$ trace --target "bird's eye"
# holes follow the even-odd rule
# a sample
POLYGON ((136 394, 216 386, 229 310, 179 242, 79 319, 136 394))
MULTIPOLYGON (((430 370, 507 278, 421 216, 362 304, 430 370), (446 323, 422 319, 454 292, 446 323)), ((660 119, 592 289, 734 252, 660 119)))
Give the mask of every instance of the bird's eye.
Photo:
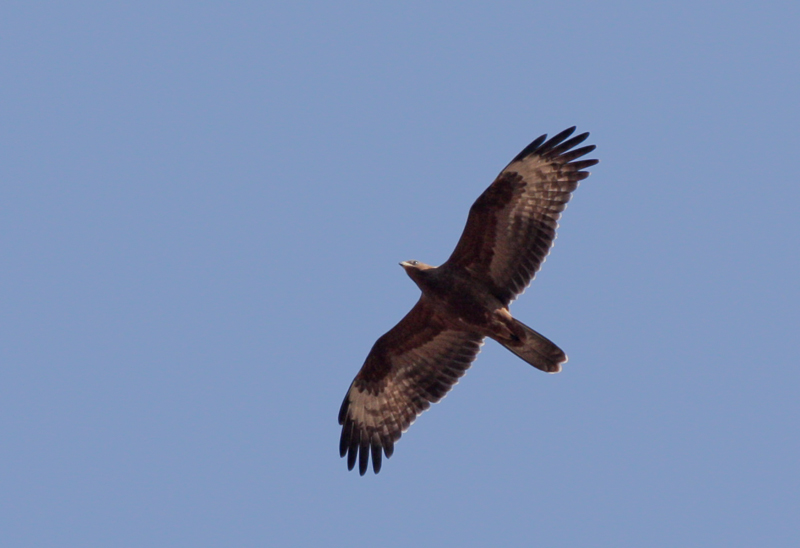
POLYGON ((419 261, 413 260, 409 262, 411 263, 410 264, 415 266, 419 263, 417 262, 419 261))

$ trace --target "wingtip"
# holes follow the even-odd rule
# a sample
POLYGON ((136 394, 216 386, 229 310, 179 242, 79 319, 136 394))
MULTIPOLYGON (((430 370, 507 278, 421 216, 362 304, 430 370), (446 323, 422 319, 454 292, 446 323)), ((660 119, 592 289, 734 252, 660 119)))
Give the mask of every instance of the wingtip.
POLYGON ((558 146, 572 135, 576 129, 576 126, 565 129, 548 140, 536 151, 541 156, 546 156, 552 152, 558 146))
POLYGON ((536 138, 519 153, 512 159, 511 163, 521 160, 537 152, 540 146, 545 142, 547 138, 547 134, 543 134, 536 138))
MULTIPOLYGON (((586 140, 590 135, 589 131, 582 133, 566 141, 576 130, 578 126, 571 126, 548 139, 546 134, 541 135, 527 146, 518 154, 513 158, 510 164, 524 159, 535 154, 543 157, 556 156, 563 153, 586 140)), ((580 149, 584 154, 592 151, 595 147, 591 144, 591 148, 587 147, 580 149)))
POLYGON ((368 468, 369 460, 369 447, 368 443, 362 442, 358 450, 359 454, 359 475, 364 476, 368 468))

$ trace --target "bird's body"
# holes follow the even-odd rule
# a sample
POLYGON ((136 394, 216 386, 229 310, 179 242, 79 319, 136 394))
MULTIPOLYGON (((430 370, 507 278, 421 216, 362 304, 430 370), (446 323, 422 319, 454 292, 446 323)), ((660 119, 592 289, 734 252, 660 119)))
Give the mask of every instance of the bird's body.
POLYGON ((474 283, 473 278, 468 272, 445 265, 441 267, 433 267, 414 261, 407 261, 401 264, 420 289, 425 302, 447 326, 452 329, 477 333, 484 337, 490 337, 516 353, 525 351, 525 347, 538 343, 538 348, 529 348, 527 354, 534 356, 524 359, 539 369, 551 372, 566 361, 566 356, 554 345, 546 354, 541 346, 543 337, 534 332, 513 318, 505 304, 483 285, 474 283))
POLYGON ((412 261, 401 263, 411 279, 417 284, 430 307, 452 328, 479 332, 487 336, 496 329, 498 311, 504 308, 503 303, 483 286, 471 283, 471 277, 464 271, 443 267, 432 267, 412 261))
POLYGON ((555 344, 511 316, 507 306, 527 287, 552 246, 559 217, 579 181, 589 176, 583 169, 595 164, 597 160, 573 161, 593 150, 594 145, 570 150, 589 136, 585 133, 567 140, 575 128, 570 128, 548 140, 543 135, 525 148, 500 174, 495 181, 472 206, 465 229, 451 257, 437 268, 413 260, 400 263, 422 292, 422 296, 406 317, 376 342, 346 395, 339 413, 341 427, 340 454, 348 457, 348 468, 352 469, 358 459, 360 474, 365 474, 371 455, 375 474, 380 470, 382 455, 391 456, 396 442, 418 415, 445 395, 475 359, 485 337, 492 338, 532 365, 546 372, 558 372, 568 358, 555 344))

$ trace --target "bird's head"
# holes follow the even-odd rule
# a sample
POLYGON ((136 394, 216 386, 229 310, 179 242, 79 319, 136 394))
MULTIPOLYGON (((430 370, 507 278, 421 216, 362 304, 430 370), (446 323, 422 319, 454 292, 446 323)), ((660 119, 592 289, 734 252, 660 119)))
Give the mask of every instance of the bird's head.
POLYGON ((414 260, 410 260, 399 263, 410 277, 415 280, 418 275, 423 271, 435 268, 435 267, 426 264, 419 261, 414 260))
POLYGON ((406 271, 411 270, 427 270, 435 267, 431 266, 416 260, 411 260, 405 261, 399 263, 406 271))

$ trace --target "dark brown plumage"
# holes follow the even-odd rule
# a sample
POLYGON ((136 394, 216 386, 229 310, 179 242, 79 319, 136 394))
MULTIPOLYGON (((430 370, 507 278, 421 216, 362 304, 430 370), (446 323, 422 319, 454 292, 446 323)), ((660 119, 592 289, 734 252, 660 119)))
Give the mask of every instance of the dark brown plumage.
POLYGON ((569 138, 574 131, 572 127, 547 140, 544 134, 520 152, 472 206, 463 234, 450 258, 438 268, 414 261, 400 263, 422 291, 419 301, 397 325, 377 340, 344 399, 339 414, 341 426, 340 455, 348 457, 348 469, 352 470, 358 460, 360 475, 365 474, 371 455, 374 473, 379 473, 383 454, 390 458, 397 441, 419 415, 448 392, 474 361, 486 336, 494 339, 528 363, 546 372, 557 373, 568 358, 555 344, 511 316, 507 307, 530 283, 547 255, 556 236, 557 222, 578 183, 590 174, 584 170, 599 160, 577 160, 595 149, 594 145, 573 149, 588 137, 588 133, 569 138))

